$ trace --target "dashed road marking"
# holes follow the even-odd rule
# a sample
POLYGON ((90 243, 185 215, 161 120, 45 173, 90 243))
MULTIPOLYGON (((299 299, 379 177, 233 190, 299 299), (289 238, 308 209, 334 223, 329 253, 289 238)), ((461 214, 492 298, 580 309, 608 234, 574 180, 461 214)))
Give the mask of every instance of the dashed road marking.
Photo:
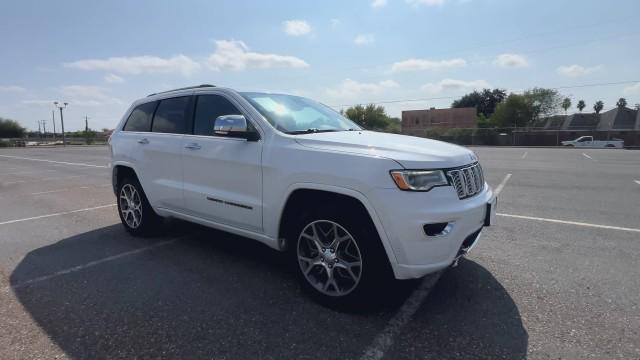
POLYGON ((496 196, 500 194, 503 189, 511 177, 513 175, 510 173, 508 173, 498 186, 495 188, 494 192, 496 196))
POLYGON ((594 159, 590 156, 584 153, 582 153, 583 156, 587 158, 595 161, 595 159, 594 159))
POLYGON ((525 159, 528 154, 528 152, 525 152, 522 156, 522 157, 520 158, 525 159))
POLYGON ((83 163, 77 163, 69 162, 57 161, 41 159, 30 158, 24 157, 5 155, 0 155, 0 157, 15 159, 24 160, 36 161, 43 162, 61 164, 78 166, 82 166, 100 168, 107 168, 110 166, 104 165, 99 165, 83 163))
POLYGON ((109 205, 104 205, 93 207, 63 212, 49 214, 32 217, 12 220, 0 222, 0 226, 5 225, 16 223, 29 221, 58 216, 66 215, 71 214, 88 211, 96 210, 116 206, 116 204, 107 204, 109 205))
POLYGON ((636 228, 632 228, 613 226, 588 223, 555 219, 537 217, 518 215, 501 213, 497 213, 498 216, 514 218, 528 220, 548 222, 579 226, 597 228, 603 229, 624 231, 631 232, 636 232, 640 233, 640 229, 636 228))
POLYGON ((24 287, 36 283, 48 280, 57 277, 79 271, 111 261, 137 254, 174 243, 182 238, 173 239, 161 242, 148 246, 107 257, 80 265, 35 278, 18 283, 12 286, 14 289, 24 287))

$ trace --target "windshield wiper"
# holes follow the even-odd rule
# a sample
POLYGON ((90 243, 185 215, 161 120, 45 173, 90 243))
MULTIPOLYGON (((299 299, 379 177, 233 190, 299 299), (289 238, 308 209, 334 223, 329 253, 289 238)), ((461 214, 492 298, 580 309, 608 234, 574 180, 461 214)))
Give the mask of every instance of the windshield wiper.
POLYGON ((342 131, 344 130, 332 129, 324 129, 311 128, 304 130, 288 131, 284 133, 294 135, 299 134, 308 134, 313 133, 332 132, 342 131))

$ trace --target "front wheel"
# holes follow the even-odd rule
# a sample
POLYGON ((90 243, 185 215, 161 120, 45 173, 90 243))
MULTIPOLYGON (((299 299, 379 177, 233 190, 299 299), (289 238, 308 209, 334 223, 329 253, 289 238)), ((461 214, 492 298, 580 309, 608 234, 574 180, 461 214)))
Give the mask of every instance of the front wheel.
POLYGON ((295 245, 291 252, 295 259, 298 276, 304 288, 323 304, 333 307, 364 308, 374 305, 372 299, 382 300, 380 296, 388 291, 393 279, 389 263, 376 231, 369 220, 352 214, 341 214, 337 212, 320 212, 312 215, 304 216, 296 227, 295 245))

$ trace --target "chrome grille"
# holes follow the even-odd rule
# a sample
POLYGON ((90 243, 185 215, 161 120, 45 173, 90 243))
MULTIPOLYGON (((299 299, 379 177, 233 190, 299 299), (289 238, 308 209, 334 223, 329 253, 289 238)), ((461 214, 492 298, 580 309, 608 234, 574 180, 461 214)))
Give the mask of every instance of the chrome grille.
POLYGON ((481 167, 479 163, 477 163, 461 168, 447 171, 447 174, 460 199, 463 199, 474 196, 482 191, 484 187, 484 179, 481 167))

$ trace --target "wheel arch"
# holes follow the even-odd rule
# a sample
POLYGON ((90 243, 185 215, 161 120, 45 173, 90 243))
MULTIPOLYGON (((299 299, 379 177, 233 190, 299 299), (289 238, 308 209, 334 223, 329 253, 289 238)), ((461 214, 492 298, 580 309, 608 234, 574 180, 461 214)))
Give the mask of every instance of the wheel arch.
POLYGON ((129 175, 135 177, 139 182, 140 180, 135 169, 131 164, 127 163, 118 163, 113 165, 112 170, 112 185, 113 191, 117 196, 117 187, 119 180, 123 178, 124 176, 129 175))
POLYGON ((302 184, 292 185, 289 189, 285 197, 286 199, 282 206, 277 223, 278 246, 282 250, 286 249, 285 241, 284 237, 287 229, 287 220, 304 206, 304 203, 312 199, 320 199, 323 201, 339 201, 348 206, 353 206, 364 214, 373 225, 383 246, 388 259, 391 264, 397 264, 397 260, 389 242, 388 237, 376 212, 369 202, 365 195, 356 190, 328 185, 306 183, 302 184))

